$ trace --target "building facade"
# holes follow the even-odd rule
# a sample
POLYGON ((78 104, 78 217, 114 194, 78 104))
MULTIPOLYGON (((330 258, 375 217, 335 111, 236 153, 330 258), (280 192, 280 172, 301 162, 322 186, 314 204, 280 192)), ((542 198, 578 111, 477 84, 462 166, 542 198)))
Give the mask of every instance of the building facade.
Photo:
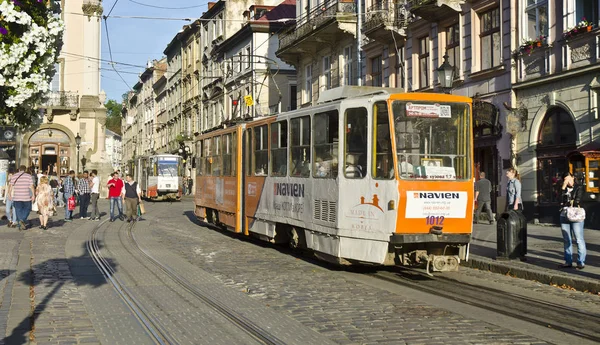
POLYGON ((599 2, 595 0, 586 1, 582 0, 514 1, 510 5, 516 15, 519 40, 514 42, 514 52, 513 89, 518 110, 522 115, 522 125, 517 133, 516 160, 522 177, 525 211, 529 218, 544 223, 557 223, 559 217, 560 189, 562 185, 561 177, 564 172, 571 170, 585 189, 584 204, 587 212, 586 227, 600 228, 600 184, 598 168, 600 161, 600 127, 598 111, 598 94, 600 90, 600 64, 598 60, 599 24, 599 2))
POLYGON ((122 153, 122 143, 120 135, 107 129, 105 131, 105 143, 106 161, 110 162, 113 171, 121 169, 122 153))
POLYGON ((106 110, 103 105, 106 97, 100 88, 100 23, 98 15, 102 13, 102 2, 94 0, 81 0, 67 1, 63 0, 61 4, 62 10, 61 16, 65 23, 65 30, 62 49, 56 67, 56 73, 53 79, 47 101, 39 106, 44 119, 27 132, 20 134, 17 165, 33 166, 38 171, 47 172, 49 166, 56 164, 58 174, 65 175, 71 170, 76 170, 82 166, 81 159, 86 158, 86 168, 108 173, 109 168, 103 161, 105 154, 105 128, 106 110), (77 135, 81 138, 80 146, 75 143, 77 135))

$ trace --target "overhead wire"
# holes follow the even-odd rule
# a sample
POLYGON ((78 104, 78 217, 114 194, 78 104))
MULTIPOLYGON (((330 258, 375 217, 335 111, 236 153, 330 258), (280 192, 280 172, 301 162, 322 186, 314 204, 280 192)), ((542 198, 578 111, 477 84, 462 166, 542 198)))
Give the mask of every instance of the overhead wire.
MULTIPOLYGON (((123 82, 128 88, 129 90, 133 89, 131 87, 125 80, 120 73, 116 68, 113 60, 112 51, 109 32, 107 22, 108 15, 107 17, 104 17, 104 21, 106 33, 110 59, 111 59, 111 65, 113 69, 121 79, 123 82)), ((118 1, 119 0, 117 0, 115 3, 115 6, 118 1)), ((114 9, 114 4, 113 7, 114 9)))
POLYGON ((175 10, 179 10, 197 8, 203 7, 207 4, 205 3, 204 3, 200 5, 181 7, 173 8, 175 7, 168 7, 145 4, 134 0, 128 0, 129 2, 142 6, 160 9, 175 10))

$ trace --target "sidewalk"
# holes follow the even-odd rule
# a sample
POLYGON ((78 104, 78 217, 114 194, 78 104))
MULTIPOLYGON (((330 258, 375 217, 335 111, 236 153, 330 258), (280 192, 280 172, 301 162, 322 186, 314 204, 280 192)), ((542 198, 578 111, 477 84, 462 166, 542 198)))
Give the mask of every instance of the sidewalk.
MULTIPOLYGON (((586 266, 584 270, 558 268, 560 264, 564 263, 563 241, 561 231, 558 225, 540 225, 528 224, 527 262, 522 262, 518 260, 496 260, 497 234, 495 225, 474 224, 473 233, 468 262, 463 262, 464 266, 485 270, 554 285, 570 287, 580 291, 588 291, 594 293, 600 293, 600 230, 584 229, 584 235, 587 249, 586 266)), ((575 242, 572 247, 575 254, 577 251, 575 242)))

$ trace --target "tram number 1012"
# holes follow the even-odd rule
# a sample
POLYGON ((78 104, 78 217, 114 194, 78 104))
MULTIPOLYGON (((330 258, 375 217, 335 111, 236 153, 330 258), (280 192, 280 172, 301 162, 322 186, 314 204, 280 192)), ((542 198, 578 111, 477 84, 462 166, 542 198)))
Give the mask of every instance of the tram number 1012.
POLYGON ((428 216, 430 217, 426 217, 426 225, 443 225, 444 221, 444 216, 428 216))

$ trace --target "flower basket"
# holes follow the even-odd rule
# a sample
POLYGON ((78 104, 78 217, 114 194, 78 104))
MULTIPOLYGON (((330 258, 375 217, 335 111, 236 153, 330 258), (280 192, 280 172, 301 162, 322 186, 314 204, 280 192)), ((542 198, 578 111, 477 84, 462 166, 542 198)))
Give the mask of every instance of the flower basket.
POLYGON ((591 32, 593 29, 593 25, 590 21, 589 23, 584 17, 581 22, 580 22, 575 26, 563 32, 563 38, 568 39, 574 37, 583 33, 591 32))
POLYGON ((527 39, 523 41, 523 42, 519 48, 517 54, 521 55, 525 54, 530 55, 534 52, 533 51, 546 45, 546 37, 542 35, 539 38, 535 39, 527 39))

